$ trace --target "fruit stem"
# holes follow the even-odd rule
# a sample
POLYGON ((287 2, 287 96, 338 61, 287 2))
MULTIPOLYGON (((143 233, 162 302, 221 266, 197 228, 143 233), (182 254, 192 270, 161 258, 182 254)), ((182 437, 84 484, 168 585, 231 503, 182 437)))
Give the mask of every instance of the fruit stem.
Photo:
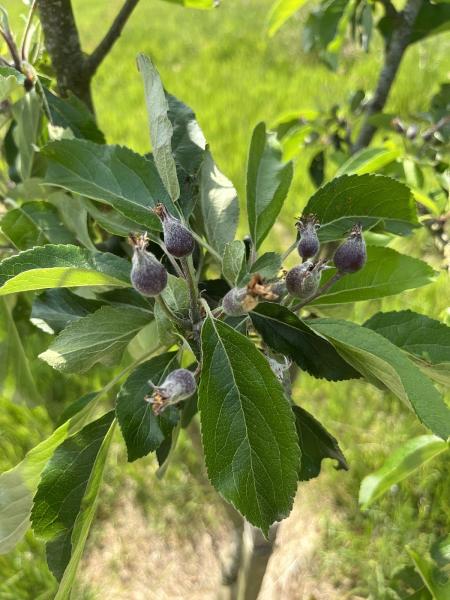
POLYGON ((164 252, 171 263, 174 269, 179 277, 184 277, 183 271, 181 269, 174 257, 170 255, 165 245, 161 240, 159 244, 161 248, 164 252))
POLYGON ((282 261, 286 260, 286 259, 296 248, 298 244, 298 240, 296 237, 296 239, 289 247, 282 256, 282 261))
POLYGON ((295 305, 291 309, 294 313, 309 303, 316 298, 320 296, 330 289, 337 281, 343 277, 344 273, 337 272, 332 276, 328 282, 327 282, 312 295, 305 300, 295 305))
POLYGON ((196 241, 202 246, 211 254, 221 263, 222 263, 222 258, 220 254, 205 241, 197 234, 193 231, 191 230, 190 232, 196 241))
POLYGON ((192 259, 192 256, 179 258, 180 260, 188 286, 190 299, 191 311, 191 316, 193 323, 193 327, 195 331, 196 326, 201 320, 201 318, 198 303, 198 288, 196 282, 195 275, 195 271, 192 259))
POLYGON ((156 297, 156 301, 161 308, 165 314, 170 320, 175 322, 178 326, 184 329, 188 328, 190 326, 190 322, 185 319, 179 318, 167 304, 161 295, 156 297))

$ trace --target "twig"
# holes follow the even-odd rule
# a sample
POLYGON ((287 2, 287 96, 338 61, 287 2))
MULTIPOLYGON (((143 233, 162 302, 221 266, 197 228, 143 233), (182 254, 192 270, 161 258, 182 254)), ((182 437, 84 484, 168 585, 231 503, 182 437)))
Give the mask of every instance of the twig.
POLYGON ((6 30, 0 28, 0 33, 4 39, 7 45, 12 58, 14 63, 14 67, 21 72, 21 61, 16 44, 9 31, 4 31, 6 30))
POLYGON ((297 247, 298 243, 298 239, 296 239, 289 247, 282 256, 282 263, 297 247))
POLYGON ((22 61, 28 61, 28 38, 30 31, 32 21, 36 7, 36 0, 33 0, 32 4, 29 11, 26 24, 23 35, 21 43, 21 50, 20 50, 22 61))
POLYGON ((328 282, 327 282, 320 288, 315 293, 305 300, 295 305, 291 309, 294 313, 309 303, 316 298, 320 296, 330 289, 337 281, 343 277, 344 273, 337 272, 332 276, 328 282))
POLYGON ((129 17, 140 0, 126 0, 122 7, 122 8, 114 20, 106 34, 96 48, 87 59, 86 64, 86 68, 89 72, 91 77, 96 71, 119 37, 129 17))
POLYGON ((384 6, 386 15, 391 18, 395 20, 401 18, 401 13, 399 13, 391 1, 392 0, 379 0, 382 5, 384 6))
POLYGON ((188 285, 190 299, 191 313, 191 317, 193 322, 194 332, 196 327, 201 320, 198 302, 198 289, 195 278, 195 274, 191 255, 188 258, 184 257, 180 259, 183 269, 184 274, 188 285))
POLYGON ((394 29, 390 42, 385 54, 384 62, 373 98, 367 107, 364 121, 356 141, 352 148, 352 154, 369 145, 376 131, 376 126, 371 123, 370 118, 374 115, 379 113, 383 110, 391 88, 396 76, 404 54, 409 44, 410 38, 417 16, 422 5, 423 0, 408 0, 407 4, 402 12, 397 14, 401 18, 398 25, 394 29))

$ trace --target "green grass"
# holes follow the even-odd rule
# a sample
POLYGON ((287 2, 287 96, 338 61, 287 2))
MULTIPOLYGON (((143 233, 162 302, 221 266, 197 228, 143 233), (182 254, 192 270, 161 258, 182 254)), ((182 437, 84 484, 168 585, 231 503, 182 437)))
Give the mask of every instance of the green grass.
MULTIPOLYGON (((367 56, 355 51, 348 54, 335 74, 312 58, 301 53, 299 38, 302 15, 288 23, 272 41, 264 36, 264 23, 271 0, 224 0, 220 9, 209 12, 192 11, 157 0, 142 0, 114 49, 100 69, 94 81, 94 96, 99 123, 109 142, 127 145, 142 153, 150 149, 142 84, 134 62, 138 51, 152 55, 168 90, 193 107, 220 167, 234 183, 244 206, 246 157, 252 129, 259 120, 271 123, 282 113, 300 108, 325 107, 344 101, 355 88, 373 89, 380 67, 381 56, 379 39, 375 41, 376 51, 367 56)), ((325 384, 301 375, 295 398, 325 423, 341 442, 352 469, 347 473, 335 472, 328 463, 321 478, 314 483, 319 495, 333 489, 332 511, 324 509, 318 517, 327 523, 324 544, 316 565, 316 577, 333 581, 338 587, 345 580, 358 596, 377 600, 397 597, 389 592, 391 578, 397 569, 410 563, 403 548, 408 542, 421 550, 446 530, 450 517, 446 499, 450 498, 449 467, 441 460, 419 472, 363 515, 357 506, 359 481, 372 470, 379 467, 388 453, 410 436, 424 432, 420 425, 394 398, 361 383, 325 384)), ((99 519, 107 519, 121 482, 133 480, 136 500, 143 506, 155 530, 166 527, 190 536, 199 520, 213 527, 215 499, 201 481, 198 462, 186 441, 181 445, 166 481, 148 485, 150 459, 123 468, 123 450, 108 474, 99 519), (209 508, 198 517, 198 507, 207 501, 209 508), (155 516, 152 506, 168 507, 155 516)), ((443 35, 408 50, 386 110, 407 116, 426 107, 450 68, 450 42, 443 35)), ((0 587, 0 600, 38 598, 40 593, 50 595, 55 583, 45 572, 42 546, 29 538, 8 558, 0 558, 0 578, 8 583, 0 587), (14 569, 23 569, 23 577, 13 580, 14 569)), ((0 467, 7 468, 22 458, 24 452, 50 428, 50 419, 42 412, 19 408, 3 412, 0 467)), ((448 284, 443 275, 435 285, 391 298, 334 311, 361 322, 377 311, 408 308, 447 320, 448 284)), ((123 0, 73 0, 85 50, 92 49, 123 0)), ((307 155, 297 160, 294 183, 280 221, 289 226, 314 190, 306 173, 307 155)), ((424 233, 401 243, 404 250, 434 260, 434 251, 424 233)), ((274 247, 288 247, 287 227, 277 227, 270 242, 274 247)), ((16 24, 21 7, 16 0, 2 0, 16 24)), ((69 381, 67 396, 75 398, 69 381)), ((242 218, 240 231, 245 234, 245 224, 242 218)))

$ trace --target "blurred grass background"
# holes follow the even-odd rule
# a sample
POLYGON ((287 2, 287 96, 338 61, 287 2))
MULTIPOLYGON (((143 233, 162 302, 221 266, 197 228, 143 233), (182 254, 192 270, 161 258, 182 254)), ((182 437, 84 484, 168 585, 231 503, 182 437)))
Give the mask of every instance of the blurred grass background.
MULTIPOLYGON (((193 108, 220 167, 234 183, 244 205, 246 156, 252 130, 257 121, 273 122, 281 113, 301 108, 325 108, 345 100, 355 88, 373 89, 380 67, 381 45, 378 39, 370 56, 349 48, 336 74, 328 70, 313 57, 302 54, 300 36, 303 14, 296 15, 272 41, 265 36, 265 19, 272 0, 224 0, 220 8, 213 11, 194 11, 157 0, 142 0, 110 55, 99 70, 94 82, 94 97, 99 123, 110 143, 125 144, 142 153, 150 149, 142 85, 134 60, 138 50, 152 55, 167 89, 193 108)), ((301 566, 290 574, 289 585, 283 589, 283 598, 310 598, 299 594, 306 578, 312 582, 313 598, 399 598, 394 591, 395 573, 410 563, 404 548, 407 543, 421 551, 449 530, 450 469, 444 458, 428 465, 363 514, 358 508, 357 497, 361 478, 382 464, 385 457, 405 440, 424 431, 415 418, 395 399, 359 382, 331 384, 301 375, 294 396, 330 429, 340 442, 351 466, 349 473, 335 472, 330 462, 324 464, 322 477, 299 488, 296 510, 288 527, 292 530, 290 552, 302 535, 305 521, 314 519, 321 533, 307 571, 301 566), (322 582, 329 582, 333 589, 320 596, 322 582)), ((186 582, 167 582, 151 571, 149 596, 140 595, 130 582, 141 573, 133 567, 134 538, 144 534, 148 540, 175 540, 172 559, 176 561, 178 548, 196 544, 201 531, 222 542, 227 529, 220 503, 205 481, 201 466, 187 437, 180 441, 173 464, 163 481, 155 480, 152 456, 128 466, 119 434, 85 564, 83 581, 75 598, 209 598, 208 592, 189 588, 186 582), (144 516, 144 533, 122 524, 118 514, 128 514, 124 502, 132 503, 144 516), (110 521, 122 529, 110 532, 115 541, 124 536, 120 547, 104 534, 110 521), (100 562, 89 563, 91 556, 100 556, 100 562)), ((92 386, 92 379, 54 379, 50 367, 34 363, 48 406, 31 409, 11 405, 3 398, 0 402, 0 471, 15 465, 31 447, 47 434, 64 405, 92 386)), ((430 98, 450 72, 449 37, 440 36, 409 48, 386 110, 406 116, 427 108, 430 98)), ((29 535, 11 555, 0 557, 0 600, 34 600, 54 597, 54 580, 46 571, 43 547, 29 535)), ((340 314, 363 321, 376 311, 410 308, 437 318, 448 319, 449 286, 445 274, 434 285, 389 299, 346 307, 340 314)), ((121 0, 73 0, 85 51, 92 50, 121 5, 121 0)), ((291 224, 314 190, 306 172, 308 154, 297 161, 294 182, 278 226, 269 243, 276 248, 286 248, 292 240, 291 224)), ((432 244, 422 231, 409 240, 400 240, 401 249, 437 264, 432 244)), ((14 25, 19 23, 23 5, 17 0, 2 0, 14 25)), ((265 590, 264 600, 281 596, 270 590, 265 590)), ((29 342, 27 349, 35 358, 35 346, 29 342)), ((174 568, 173 579, 178 579, 178 567, 174 568)), ((239 230, 245 234, 244 219, 239 230)), ((197 555, 197 568, 203 568, 197 555)))

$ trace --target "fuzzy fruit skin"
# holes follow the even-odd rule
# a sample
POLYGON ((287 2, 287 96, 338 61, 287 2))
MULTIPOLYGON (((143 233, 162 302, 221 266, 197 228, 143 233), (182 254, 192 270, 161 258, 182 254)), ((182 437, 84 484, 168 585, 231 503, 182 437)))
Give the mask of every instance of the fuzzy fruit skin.
POLYGON ((307 298, 314 294, 317 290, 320 282, 321 274, 321 269, 315 269, 313 264, 310 260, 291 269, 286 276, 286 286, 290 295, 299 298, 307 298))
POLYGON ((316 256, 320 249, 320 243, 317 234, 316 229, 313 223, 308 223, 305 227, 300 233, 300 240, 297 249, 300 256, 305 260, 316 256))
POLYGON ((257 305, 257 299, 252 298, 248 293, 247 288, 232 288, 224 297, 222 301, 222 309, 224 313, 230 316, 241 316, 245 315, 257 305))
POLYGON ((167 401, 169 403, 174 403, 185 399, 191 396, 195 392, 197 387, 195 378, 191 371, 184 369, 176 369, 170 373, 162 384, 155 389, 155 391, 160 393, 167 401))
POLYGON ((158 212, 162 221, 164 237, 164 243, 169 254, 176 258, 181 258, 192 254, 195 246, 195 240, 188 228, 178 219, 169 214, 163 206, 159 205, 158 212))
POLYGON ((333 260, 338 272, 343 273, 353 273, 362 269, 367 259, 367 255, 365 242, 362 236, 362 231, 360 227, 355 226, 348 238, 336 251, 333 260))
POLYGON ((153 254, 140 247, 135 247, 132 259, 131 280, 132 285, 138 292, 147 297, 153 297, 157 296, 163 291, 167 284, 168 276, 166 269, 156 258, 153 254))

